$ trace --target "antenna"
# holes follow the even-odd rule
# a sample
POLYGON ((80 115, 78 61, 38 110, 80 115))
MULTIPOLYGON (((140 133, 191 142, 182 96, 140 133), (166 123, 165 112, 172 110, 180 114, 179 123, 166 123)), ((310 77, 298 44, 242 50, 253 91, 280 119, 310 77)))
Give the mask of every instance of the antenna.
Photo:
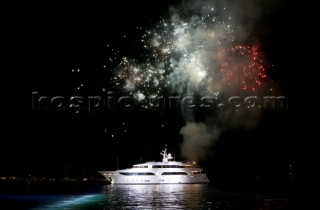
POLYGON ((167 153, 167 146, 165 143, 165 147, 163 151, 162 149, 162 152, 159 153, 163 156, 162 162, 167 163, 168 163, 169 160, 173 159, 173 158, 170 153, 167 153))

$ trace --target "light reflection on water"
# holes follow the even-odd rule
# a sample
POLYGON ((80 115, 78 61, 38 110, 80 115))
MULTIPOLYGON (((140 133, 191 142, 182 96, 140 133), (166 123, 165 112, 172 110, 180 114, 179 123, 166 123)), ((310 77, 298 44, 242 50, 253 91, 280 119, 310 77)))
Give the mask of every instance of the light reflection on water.
POLYGON ((91 209, 90 205, 95 205, 96 202, 100 200, 102 195, 100 194, 89 194, 91 195, 86 195, 68 196, 64 196, 64 198, 62 200, 54 202, 54 203, 44 205, 36 207, 37 208, 32 208, 32 210, 58 210, 70 210, 85 209, 89 208, 91 209))
POLYGON ((149 209, 156 208, 162 209, 166 208, 170 209, 185 208, 187 207, 193 209, 204 207, 211 203, 207 200, 203 194, 207 186, 199 184, 186 185, 182 184, 170 184, 168 185, 119 185, 109 186, 105 187, 104 192, 106 196, 106 202, 104 202, 106 210, 109 204, 113 207, 123 207, 131 209, 140 208, 145 209, 149 209))
POLYGON ((184 208, 195 209, 209 207, 212 203, 206 200, 203 194, 207 185, 195 184, 190 185, 176 184, 170 184, 166 185, 105 185, 101 194, 96 194, 72 196, 68 196, 61 200, 47 205, 43 205, 31 210, 36 210, 45 209, 49 210, 53 209, 58 210, 62 209, 66 210, 100 209, 104 210, 105 209, 186 209, 184 208))
POLYGON ((27 209, 38 210, 96 210, 119 209, 262 209, 287 209, 290 204, 288 200, 274 199, 267 199, 258 197, 254 195, 229 193, 217 190, 209 184, 169 184, 165 185, 104 185, 101 190, 95 193, 87 194, 65 195, 61 194, 57 196, 48 195, 47 200, 45 195, 32 195, 33 200, 39 196, 40 202, 33 207, 27 209))

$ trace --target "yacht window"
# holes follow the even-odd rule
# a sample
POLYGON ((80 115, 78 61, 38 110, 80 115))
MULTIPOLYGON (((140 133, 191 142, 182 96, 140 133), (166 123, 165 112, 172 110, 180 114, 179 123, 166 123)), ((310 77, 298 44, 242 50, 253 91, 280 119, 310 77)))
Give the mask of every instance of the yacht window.
POLYGON ((179 166, 177 165, 153 165, 152 168, 179 168, 179 166))
POLYGON ((189 175, 185 172, 164 172, 160 175, 189 175))
POLYGON ((154 173, 148 172, 121 172, 118 174, 129 176, 141 176, 156 175, 154 173))
POLYGON ((195 166, 191 165, 183 165, 185 166, 181 165, 180 164, 179 168, 197 168, 195 166))
POLYGON ((133 166, 133 168, 148 168, 148 166, 146 165, 142 166, 133 166))

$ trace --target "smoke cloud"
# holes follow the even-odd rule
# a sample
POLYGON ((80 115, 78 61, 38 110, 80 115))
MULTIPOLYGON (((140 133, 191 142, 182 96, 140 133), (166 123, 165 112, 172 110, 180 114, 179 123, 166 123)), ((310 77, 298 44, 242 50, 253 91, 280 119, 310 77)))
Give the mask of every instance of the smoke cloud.
MULTIPOLYGON (((188 23, 191 27, 185 30, 179 28, 175 28, 175 35, 178 40, 178 49, 186 49, 190 54, 189 60, 182 57, 172 60, 171 64, 176 67, 169 77, 172 85, 181 94, 192 94, 201 89, 206 93, 222 96, 231 96, 235 94, 245 95, 254 93, 256 95, 265 92, 262 84, 259 89, 255 84, 249 87, 255 81, 251 81, 252 75, 248 78, 243 69, 249 68, 255 65, 248 56, 241 56, 246 54, 243 43, 251 43, 261 38, 265 29, 261 24, 261 20, 273 10, 280 1, 271 2, 266 0, 228 0, 226 1, 184 1, 180 9, 172 9, 172 20, 178 21, 183 17, 189 19, 188 23), (209 18, 215 18, 215 24, 197 24, 197 21, 209 18), (222 75, 221 61, 222 57, 227 64, 222 75), (232 48, 234 51, 224 51, 234 44, 240 44, 238 48, 232 48), (204 90, 202 82, 201 77, 207 77, 207 82, 204 90), (214 16, 210 17, 207 11, 214 11, 214 16), (241 83, 247 84, 241 87, 241 83)), ((181 146, 181 152, 182 156, 188 159, 197 161, 206 159, 211 147, 218 141, 220 134, 226 130, 243 128, 248 129, 252 129, 259 125, 259 121, 261 114, 261 109, 246 109, 242 107, 241 109, 235 109, 231 106, 216 110, 214 114, 209 113, 205 122, 196 122, 189 119, 195 119, 196 112, 192 111, 184 112, 186 120, 186 125, 181 128, 180 132, 183 136, 183 142, 181 146)), ((256 45, 255 55, 262 56, 263 54, 256 45)), ((256 66, 258 69, 263 67, 256 66)))
POLYGON ((184 141, 181 147, 182 151, 182 156, 186 157, 190 160, 201 160, 205 158, 210 147, 218 138, 220 134, 220 129, 216 129, 212 127, 208 127, 206 124, 202 123, 187 122, 186 127, 185 125, 182 129, 181 127, 180 133, 184 136, 184 141))

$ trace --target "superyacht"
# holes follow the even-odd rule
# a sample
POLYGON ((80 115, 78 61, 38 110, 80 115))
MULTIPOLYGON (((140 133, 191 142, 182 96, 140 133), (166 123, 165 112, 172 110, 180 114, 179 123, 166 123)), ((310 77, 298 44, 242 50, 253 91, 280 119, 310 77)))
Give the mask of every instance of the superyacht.
POLYGON ((171 161, 173 158, 170 153, 167 153, 167 147, 160 154, 163 156, 162 161, 156 162, 148 162, 141 164, 135 164, 132 168, 124 169, 113 171, 98 171, 112 184, 177 184, 206 183, 210 182, 207 176, 199 166, 194 162, 187 162, 171 161))

